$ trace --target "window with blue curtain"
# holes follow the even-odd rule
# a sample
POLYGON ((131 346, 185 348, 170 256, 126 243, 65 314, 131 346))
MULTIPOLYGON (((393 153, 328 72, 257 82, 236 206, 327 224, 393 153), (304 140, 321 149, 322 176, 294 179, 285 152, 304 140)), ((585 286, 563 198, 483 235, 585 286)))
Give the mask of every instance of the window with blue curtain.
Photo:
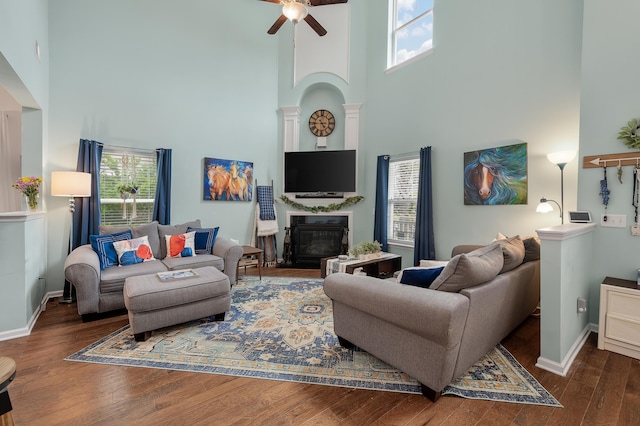
POLYGON ((399 158, 391 158, 389 166, 388 203, 388 243, 391 244, 409 247, 413 247, 415 239, 416 219, 418 191, 420 160, 417 154, 415 156, 411 156, 399 158))
POLYGON ((100 168, 100 204, 101 224, 106 225, 145 224, 153 221, 153 212, 156 193, 157 173, 156 150, 136 150, 104 146, 100 168))

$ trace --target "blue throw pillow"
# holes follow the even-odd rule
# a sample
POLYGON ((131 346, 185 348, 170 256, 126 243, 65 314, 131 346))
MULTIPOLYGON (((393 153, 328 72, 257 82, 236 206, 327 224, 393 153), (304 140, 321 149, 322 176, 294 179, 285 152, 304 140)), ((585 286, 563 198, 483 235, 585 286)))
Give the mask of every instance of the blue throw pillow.
POLYGON ((445 267, 438 267, 436 268, 414 268, 416 269, 408 268, 402 271, 401 283, 404 284, 416 286, 424 288, 428 288, 433 282, 440 274, 445 267))
POLYGON ((98 255, 100 260, 100 269, 103 270, 109 267, 118 265, 118 255, 113 244, 116 241, 120 241, 132 239, 132 230, 127 230, 117 233, 102 235, 91 235, 90 240, 91 246, 98 255))
POLYGON ((186 232, 196 232, 195 237, 195 254, 212 254, 212 248, 215 242, 219 228, 220 227, 210 228, 196 228, 188 227, 186 232))

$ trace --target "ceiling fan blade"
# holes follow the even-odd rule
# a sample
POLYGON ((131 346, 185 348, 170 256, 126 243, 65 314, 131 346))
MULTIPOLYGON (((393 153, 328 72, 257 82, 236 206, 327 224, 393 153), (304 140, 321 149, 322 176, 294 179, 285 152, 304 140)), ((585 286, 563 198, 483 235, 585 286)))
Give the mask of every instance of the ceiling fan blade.
MULTIPOLYGON (((311 1, 309 3, 313 6, 318 6, 336 4, 347 3, 348 0, 310 0, 311 1)), ((267 0, 265 1, 269 1, 271 0, 267 0)))
POLYGON ((286 16, 282 15, 274 22, 274 23, 269 29, 267 32, 269 34, 274 35, 287 20, 286 16))
POLYGON ((269 2, 277 4, 281 4, 281 1, 279 0, 260 0, 263 1, 269 2))
POLYGON ((326 30, 316 19, 311 16, 313 15, 308 14, 304 19, 307 23, 319 36, 323 36, 327 34, 326 30))

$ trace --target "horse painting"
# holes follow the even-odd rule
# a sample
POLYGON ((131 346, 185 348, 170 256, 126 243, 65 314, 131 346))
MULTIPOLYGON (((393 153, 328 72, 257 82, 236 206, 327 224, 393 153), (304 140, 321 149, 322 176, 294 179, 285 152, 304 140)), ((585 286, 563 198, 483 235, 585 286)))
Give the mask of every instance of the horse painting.
POLYGON ((209 165, 207 173, 210 199, 216 200, 229 199, 229 191, 228 186, 231 176, 224 166, 218 165, 209 165))
POLYGON ((464 205, 526 204, 528 201, 527 154, 527 143, 518 144, 464 153, 464 205))
POLYGON ((248 185, 246 176, 240 172, 238 164, 234 162, 231 166, 231 170, 230 172, 231 176, 230 180, 228 184, 228 188, 231 199, 238 200, 243 200, 248 199, 248 185))
POLYGON ((253 163, 234 160, 227 160, 212 158, 205 158, 204 163, 203 200, 242 201, 251 201, 252 197, 252 179, 253 163))

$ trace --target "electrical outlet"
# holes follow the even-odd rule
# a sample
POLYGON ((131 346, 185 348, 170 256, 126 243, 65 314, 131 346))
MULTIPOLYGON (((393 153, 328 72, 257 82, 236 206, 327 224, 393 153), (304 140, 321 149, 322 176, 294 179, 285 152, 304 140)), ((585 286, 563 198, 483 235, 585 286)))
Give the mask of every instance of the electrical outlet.
POLYGON ((634 226, 631 226, 631 235, 636 236, 640 236, 640 226, 636 225, 632 225, 634 226))
POLYGON ((587 303, 586 299, 582 297, 578 297, 577 300, 577 312, 580 313, 586 313, 587 311, 587 303))
POLYGON ((626 219, 627 219, 626 215, 612 214, 601 214, 601 221, 600 225, 603 227, 613 227, 622 228, 626 227, 626 219))

